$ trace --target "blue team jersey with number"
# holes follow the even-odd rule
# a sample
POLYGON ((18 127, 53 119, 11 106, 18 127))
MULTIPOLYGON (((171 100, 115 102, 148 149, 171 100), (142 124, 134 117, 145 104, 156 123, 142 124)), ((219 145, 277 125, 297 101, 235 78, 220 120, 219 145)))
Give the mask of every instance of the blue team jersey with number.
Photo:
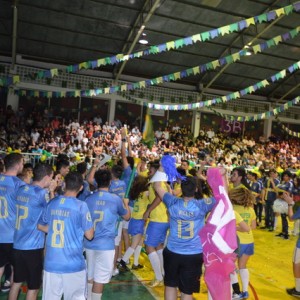
POLYGON ((14 236, 14 243, 13 248, 21 250, 28 250, 39 249, 44 248, 44 242, 45 234, 37 229, 37 225, 43 211, 49 199, 48 191, 47 190, 35 185, 25 185, 20 188, 16 196, 16 201, 17 213, 15 229, 14 236))
POLYGON ((117 179, 116 180, 112 180, 109 188, 109 192, 115 194, 121 198, 121 199, 124 198, 126 190, 126 185, 125 181, 117 179))
POLYGON ((62 195, 51 200, 46 207, 38 224, 49 226, 48 233, 46 239, 46 250, 44 266, 45 271, 59 274, 78 272, 84 270, 86 266, 83 255, 83 240, 84 232, 91 229, 93 226, 89 210, 85 202, 73 197, 66 197, 62 195))
POLYGON ((119 216, 123 216, 127 214, 127 210, 123 207, 123 203, 120 197, 114 194, 102 190, 98 190, 91 196, 87 197, 86 202, 91 213, 95 231, 93 240, 89 241, 85 238, 84 244, 85 248, 95 250, 113 250, 115 246, 114 243, 114 239, 116 235, 116 227, 119 216))
POLYGON ((193 199, 186 202, 181 198, 177 198, 169 193, 165 193, 163 200, 168 210, 170 217, 170 231, 167 244, 167 248, 174 253, 183 254, 196 254, 203 253, 201 241, 199 234, 200 229, 204 226, 206 214, 211 211, 216 202, 214 198, 208 198, 199 200, 193 199))
POLYGON ((16 196, 18 189, 22 186, 26 184, 16 176, 0 175, 0 243, 13 243, 14 232, 16 220, 16 196))

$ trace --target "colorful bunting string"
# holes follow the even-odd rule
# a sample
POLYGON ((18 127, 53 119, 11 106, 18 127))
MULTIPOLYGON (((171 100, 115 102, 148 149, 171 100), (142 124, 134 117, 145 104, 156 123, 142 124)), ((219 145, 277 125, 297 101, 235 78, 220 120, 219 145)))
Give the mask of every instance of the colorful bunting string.
POLYGON ((221 97, 217 97, 210 100, 202 101, 199 102, 179 105, 165 105, 153 103, 149 103, 146 105, 150 108, 161 110, 188 110, 195 109, 203 107, 209 107, 216 104, 230 102, 228 101, 234 100, 248 94, 250 94, 260 89, 265 87, 270 84, 271 81, 273 83, 287 76, 286 70, 292 73, 300 69, 300 60, 292 65, 287 68, 282 70, 266 79, 263 80, 245 88, 239 91, 237 91, 221 97))
POLYGON ((222 113, 214 109, 210 108, 215 114, 219 115, 224 118, 231 121, 237 121, 242 122, 255 121, 267 119, 271 117, 276 116, 280 113, 286 110, 299 103, 300 99, 300 97, 299 96, 291 100, 280 106, 268 111, 251 116, 235 116, 227 114, 222 113))
POLYGON ((300 132, 296 132, 291 130, 283 124, 278 120, 278 122, 281 126, 282 128, 288 135, 300 138, 300 132))
MULTIPOLYGON (((215 29, 183 38, 157 45, 151 47, 128 55, 120 54, 113 56, 95 60, 84 62, 78 64, 67 66, 66 70, 68 73, 75 72, 82 69, 92 69, 100 67, 100 66, 116 64, 131 59, 138 58, 152 54, 157 54, 174 49, 178 49, 198 42, 205 42, 220 36, 224 36, 231 33, 240 31, 252 25, 271 21, 283 15, 287 15, 295 11, 300 11, 300 2, 296 2, 296 3, 256 16, 215 29)), ((45 72, 43 71, 38 73, 37 78, 58 76, 58 69, 53 69, 45 72)))
MULTIPOLYGON (((246 50, 242 50, 231 55, 226 56, 214 61, 198 66, 193 67, 182 71, 167 75, 134 83, 119 85, 121 86, 115 86, 86 90, 78 90, 67 92, 50 92, 26 90, 20 90, 18 95, 27 96, 54 98, 65 97, 91 97, 103 94, 109 94, 117 92, 121 92, 132 91, 137 89, 146 88, 155 85, 161 84, 164 82, 169 82, 184 78, 192 75, 196 75, 216 68, 222 66, 233 63, 240 59, 242 57, 247 55, 247 51, 252 50, 255 54, 263 52, 271 47, 277 46, 279 42, 290 40, 297 36, 300 30, 300 26, 292 30, 281 35, 275 37, 263 43, 251 47, 246 50), (276 44, 274 40, 278 41, 276 44)), ((201 107, 199 103, 195 103, 191 106, 184 109, 192 109, 201 107)), ((148 106, 151 108, 160 109, 172 109, 170 106, 164 108, 163 106, 157 106, 155 107, 148 106)), ((178 110, 177 106, 172 110, 178 110)), ((237 94, 235 98, 240 97, 237 94)), ((263 86, 266 83, 262 82, 263 86)))
MULTIPOLYGON (((214 29, 187 37, 152 46, 150 48, 127 55, 123 54, 119 54, 109 57, 79 63, 79 64, 70 65, 65 68, 67 73, 75 73, 82 69, 93 69, 98 68, 101 66, 117 64, 121 62, 136 58, 153 54, 157 54, 197 43, 198 42, 205 42, 221 36, 225 36, 234 32, 238 32, 243 30, 251 25, 254 25, 272 21, 283 15, 288 15, 294 12, 300 11, 300 0, 290 5, 256 16, 242 20, 238 22, 227 25, 214 29)), ((49 78, 57 76, 61 70, 55 68, 49 70, 41 71, 30 75, 37 79, 49 78)))

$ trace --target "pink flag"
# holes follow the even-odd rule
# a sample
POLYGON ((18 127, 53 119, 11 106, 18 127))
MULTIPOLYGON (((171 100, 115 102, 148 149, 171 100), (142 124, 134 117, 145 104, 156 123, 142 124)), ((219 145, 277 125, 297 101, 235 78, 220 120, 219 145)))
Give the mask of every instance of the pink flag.
POLYGON ((234 251, 237 247, 236 224, 233 208, 226 192, 220 172, 219 168, 209 168, 207 176, 209 184, 212 190, 217 202, 207 220, 206 224, 199 233, 203 247, 203 256, 205 268, 204 278, 213 300, 231 300, 231 292, 230 275, 235 269, 235 260, 236 256, 234 251))

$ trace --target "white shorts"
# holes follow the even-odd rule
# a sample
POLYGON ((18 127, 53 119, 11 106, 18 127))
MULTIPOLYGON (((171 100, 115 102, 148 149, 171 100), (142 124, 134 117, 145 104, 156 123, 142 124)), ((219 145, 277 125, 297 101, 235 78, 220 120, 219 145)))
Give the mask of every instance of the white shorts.
POLYGON ((96 250, 86 249, 86 255, 88 271, 88 280, 92 280, 97 283, 103 283, 101 284, 109 283, 109 282, 111 278, 114 266, 114 260, 115 250, 96 250))
POLYGON ((294 252, 293 259, 293 263, 298 264, 300 263, 300 248, 295 247, 294 252))
POLYGON ((44 271, 43 278, 43 287, 42 300, 60 300, 63 294, 65 300, 85 300, 87 296, 87 275, 86 270, 78 272, 61 274, 44 271))
MULTIPOLYGON (((128 231, 129 222, 130 220, 127 221, 123 220, 122 223, 122 227, 123 229, 127 229, 128 231)), ((133 209, 134 208, 130 206, 129 208, 132 214, 133 209)))
POLYGON ((129 222, 130 221, 127 221, 123 220, 122 223, 122 229, 124 229, 128 230, 129 222))
POLYGON ((119 221, 117 232, 117 236, 115 238, 115 246, 119 246, 121 241, 122 233, 122 231, 123 221, 119 221))

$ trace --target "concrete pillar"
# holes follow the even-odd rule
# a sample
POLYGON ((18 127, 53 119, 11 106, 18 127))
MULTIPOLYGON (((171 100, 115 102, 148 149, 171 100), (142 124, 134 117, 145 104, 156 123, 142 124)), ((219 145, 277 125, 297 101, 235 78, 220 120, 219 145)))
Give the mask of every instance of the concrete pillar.
POLYGON ((194 138, 198 137, 200 129, 201 112, 199 111, 194 110, 193 113, 192 126, 192 130, 194 138))
POLYGON ((16 112, 18 110, 19 104, 19 96, 15 94, 14 95, 14 91, 9 91, 7 97, 7 102, 6 106, 11 105, 12 109, 16 112))
POLYGON ((264 137, 266 138, 270 137, 270 136, 272 132, 272 118, 268 118, 270 119, 265 119, 264 122, 264 137))
POLYGON ((115 116, 116 105, 117 95, 112 94, 109 102, 108 115, 108 121, 110 125, 113 120, 114 122, 115 116))

